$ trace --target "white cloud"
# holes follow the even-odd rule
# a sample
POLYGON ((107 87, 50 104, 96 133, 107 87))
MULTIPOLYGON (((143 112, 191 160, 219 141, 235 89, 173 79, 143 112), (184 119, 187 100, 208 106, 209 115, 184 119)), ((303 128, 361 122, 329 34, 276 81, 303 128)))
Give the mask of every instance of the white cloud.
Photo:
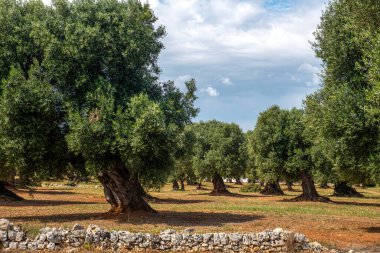
POLYGON ((175 78, 174 82, 177 88, 178 87, 180 89, 185 89, 185 82, 190 80, 191 78, 192 80, 192 76, 187 74, 185 75, 181 75, 176 78, 175 78))
POLYGON ((166 60, 171 59, 169 65, 175 65, 179 64, 186 65, 203 65, 216 64, 220 65, 245 64, 260 66, 278 66, 285 65, 289 60, 306 59, 315 59, 308 41, 313 39, 312 33, 318 24, 322 9, 309 4, 303 7, 302 3, 298 3, 300 7, 291 12, 272 13, 263 7, 262 1, 258 0, 253 1, 225 0, 168 0, 164 1, 148 0, 159 19, 158 23, 165 25, 167 29, 168 35, 164 42, 166 46, 163 56, 166 60))
POLYGON ((219 92, 214 88, 211 86, 207 86, 209 87, 200 90, 201 92, 205 92, 206 93, 210 96, 212 97, 216 97, 219 96, 219 92))
POLYGON ((320 84, 320 79, 319 74, 321 71, 321 69, 308 63, 304 63, 299 66, 298 71, 300 71, 311 75, 311 78, 312 80, 305 83, 309 86, 316 86, 320 84))
POLYGON ((233 85, 233 83, 229 77, 223 77, 225 78, 221 78, 221 80, 222 84, 229 85, 233 85))

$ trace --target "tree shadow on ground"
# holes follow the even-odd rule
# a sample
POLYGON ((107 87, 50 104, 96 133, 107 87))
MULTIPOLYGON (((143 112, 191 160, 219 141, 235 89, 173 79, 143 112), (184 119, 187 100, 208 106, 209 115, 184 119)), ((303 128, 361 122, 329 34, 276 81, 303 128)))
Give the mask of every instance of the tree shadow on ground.
POLYGON ((303 191, 302 190, 294 189, 290 191, 289 191, 286 189, 282 191, 286 191, 291 193, 302 193, 303 191))
POLYGON ((200 193, 188 194, 190 195, 207 196, 216 197, 220 196, 224 197, 228 197, 245 198, 268 198, 282 196, 293 196, 291 195, 273 195, 259 194, 258 192, 245 194, 235 193, 232 192, 228 193, 217 194, 210 192, 206 193, 200 193), (256 195, 253 195, 254 194, 256 195))
POLYGON ((148 199, 149 204, 150 203, 163 204, 194 204, 206 202, 211 202, 213 201, 205 200, 198 200, 180 199, 174 199, 172 198, 162 199, 154 197, 155 198, 148 199))
POLYGON ((226 188, 236 189, 237 188, 241 188, 237 185, 232 185, 226 184, 226 186, 225 184, 226 188))
POLYGON ((164 224, 171 227, 212 226, 220 227, 230 223, 241 223, 255 221, 262 219, 263 216, 247 214, 218 213, 194 212, 159 211, 159 213, 155 214, 137 213, 139 214, 120 214, 118 215, 106 213, 85 213, 63 214, 58 214, 38 216, 22 216, 10 217, 11 220, 15 222, 26 222, 39 221, 45 223, 50 223, 55 222, 57 223, 80 222, 92 220, 96 225, 96 220, 112 220, 119 223, 138 225, 149 224, 164 224))
POLYGON ((271 196, 259 195, 248 195, 236 193, 231 192, 227 193, 217 193, 210 192, 206 193, 200 193, 190 194, 188 195, 203 196, 209 196, 216 197, 220 196, 225 197, 245 198, 256 198, 265 197, 269 197, 271 196))
MULTIPOLYGON (((38 195, 36 194, 53 195, 69 195, 78 194, 73 191, 69 191, 65 190, 66 191, 52 190, 34 190, 30 192, 33 195, 34 194, 38 195)), ((27 193, 29 193, 28 191, 27 193)))
POLYGON ((99 202, 92 202, 76 201, 72 201, 54 200, 24 200, 20 201, 0 201, 0 206, 20 207, 33 206, 39 207, 40 206, 53 206, 66 205, 91 204, 99 204, 99 202))
POLYGON ((379 233, 380 235, 380 227, 376 227, 372 226, 373 227, 367 227, 363 228, 364 231, 368 233, 379 233))
POLYGON ((373 207, 380 207, 380 203, 373 203, 357 202, 343 201, 339 201, 333 200, 335 201, 331 201, 331 203, 341 205, 352 205, 356 206, 373 207))

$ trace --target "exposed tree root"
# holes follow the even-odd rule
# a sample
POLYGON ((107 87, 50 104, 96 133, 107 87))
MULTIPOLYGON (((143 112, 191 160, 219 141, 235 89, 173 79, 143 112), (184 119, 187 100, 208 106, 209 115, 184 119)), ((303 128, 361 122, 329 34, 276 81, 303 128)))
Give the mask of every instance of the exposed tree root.
POLYGON ((280 187, 278 182, 273 182, 269 183, 266 183, 263 190, 260 191, 260 194, 267 195, 284 195, 284 193, 280 187))
POLYGON ((363 194, 360 193, 356 191, 356 189, 348 185, 347 182, 338 182, 340 183, 336 183, 333 196, 342 197, 364 197, 363 194))
POLYGON ((321 196, 317 194, 318 195, 311 195, 313 196, 306 194, 302 194, 298 196, 290 200, 290 201, 299 202, 304 201, 321 202, 331 202, 331 200, 327 197, 321 196))

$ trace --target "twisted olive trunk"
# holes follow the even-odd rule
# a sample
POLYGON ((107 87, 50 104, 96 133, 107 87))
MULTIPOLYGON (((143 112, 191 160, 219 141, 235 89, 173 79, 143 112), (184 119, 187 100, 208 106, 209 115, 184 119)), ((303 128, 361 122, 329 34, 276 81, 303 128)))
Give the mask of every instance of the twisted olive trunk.
POLYGON ((325 189, 329 188, 327 181, 322 181, 320 184, 320 188, 325 189))
POLYGON ((182 179, 180 179, 180 185, 181 185, 180 189, 181 191, 185 191, 185 187, 184 180, 182 179))
POLYGON ((144 193, 140 184, 138 181, 137 177, 135 177, 130 173, 122 162, 118 162, 110 169, 106 171, 102 172, 98 174, 98 178, 100 182, 104 188, 105 197, 107 201, 111 206, 110 212, 116 213, 120 213, 140 211, 153 213, 155 212, 144 199, 144 193))
POLYGON ((177 181, 178 180, 173 180, 172 183, 172 190, 175 191, 179 190, 179 185, 177 181))
POLYGON ((356 191, 356 189, 350 186, 349 186, 347 182, 339 182, 335 184, 334 191, 334 196, 343 197, 362 197, 364 196, 360 193, 356 191))
POLYGON ((236 177, 235 182, 236 185, 242 185, 242 183, 240 177, 236 177))
POLYGON ((295 201, 315 201, 326 202, 330 201, 330 199, 326 197, 320 196, 317 191, 313 180, 312 177, 309 172, 305 171, 304 170, 301 174, 302 182, 302 190, 303 190, 302 194, 293 199, 295 201))
POLYGON ((293 186, 292 188, 293 184, 293 183, 289 181, 286 181, 287 189, 289 191, 294 191, 293 186))
POLYGON ((215 174, 213 178, 212 177, 213 189, 212 193, 218 194, 229 193, 229 192, 226 187, 224 183, 223 179, 219 174, 215 174))
POLYGON ((15 201, 19 201, 24 199, 13 192, 9 190, 6 186, 6 183, 4 181, 0 181, 0 200, 15 201))
POLYGON ((261 194, 270 195, 284 195, 284 193, 280 187, 279 182, 277 181, 273 182, 270 182, 266 183, 264 189, 260 192, 261 194))

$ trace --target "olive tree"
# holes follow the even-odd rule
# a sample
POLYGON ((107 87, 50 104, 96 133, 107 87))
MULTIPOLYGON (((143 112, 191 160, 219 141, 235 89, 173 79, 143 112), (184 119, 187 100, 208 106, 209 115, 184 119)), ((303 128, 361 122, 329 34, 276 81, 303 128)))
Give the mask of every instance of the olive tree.
MULTIPOLYGON (((29 78, 26 79, 21 69, 11 69, 8 79, 4 80, 1 87, 2 91, 0 98, 0 139, 1 169, 2 179, 6 181, 8 175, 18 174, 23 185, 33 184, 32 179, 46 179, 50 176, 58 175, 65 168, 67 161, 67 148, 62 127, 62 118, 60 114, 59 107, 61 104, 61 97, 52 87, 40 73, 38 65, 32 67, 28 74, 29 78)), ((9 196, 4 187, 4 182, 0 183, 1 190, 0 194, 6 193, 9 196)))
POLYGON ((258 176, 265 181, 265 188, 260 192, 264 194, 277 194, 282 195, 284 194, 279 185, 279 181, 284 175, 284 168, 288 156, 287 151, 287 139, 285 133, 285 131, 287 112, 281 109, 277 106, 273 106, 268 109, 260 113, 255 127, 253 131, 249 136, 249 147, 251 159, 254 161, 254 166, 256 167, 258 176))
POLYGON ((312 154, 312 143, 307 135, 303 110, 293 108, 288 113, 286 122, 285 133, 287 140, 287 159, 284 168, 286 172, 294 177, 302 180, 302 194, 294 199, 298 201, 329 201, 329 199, 318 194, 314 183, 313 174, 319 167, 315 165, 312 154))
POLYGON ((223 177, 230 177, 237 171, 244 171, 246 167, 245 137, 243 132, 238 125, 233 123, 231 124, 213 120, 211 121, 203 122, 192 124, 191 128, 195 135, 196 141, 194 147, 194 156, 192 162, 197 175, 199 178, 203 178, 207 177, 212 179, 213 187, 213 193, 217 194, 222 193, 229 193, 223 181, 223 177))
MULTIPOLYGON (((157 18, 148 4, 144 4, 137 0, 120 1, 112 0, 87 1, 83 0, 76 1, 60 0, 53 1, 51 7, 47 7, 40 1, 22 1, 0 0, 0 44, 0 77, 8 80, 11 67, 20 69, 26 81, 32 78, 29 71, 35 62, 43 79, 44 89, 58 95, 62 102, 56 108, 59 118, 56 126, 53 121, 51 127, 59 129, 64 136, 68 147, 67 157, 80 157, 84 159, 86 170, 92 175, 97 177, 104 187, 106 198, 113 212, 136 211, 153 211, 142 197, 146 194, 143 187, 157 187, 165 181, 172 167, 177 136, 198 112, 193 106, 196 91, 195 80, 186 83, 187 91, 183 94, 171 81, 164 83, 158 82, 160 71, 157 60, 164 46, 161 40, 165 34, 165 28, 156 24, 157 18)), ((54 137, 54 133, 42 128, 47 138, 54 137)), ((28 163, 30 174, 35 174, 33 164, 28 163)), ((25 141, 29 143, 29 136, 24 135, 25 141)), ((32 113, 30 117, 40 117, 32 113)), ((42 147, 46 144, 39 142, 42 147)))
MULTIPOLYGON (((379 129, 368 110, 370 104, 367 98, 372 98, 376 86, 370 81, 368 60, 374 47, 373 41, 377 36, 380 17, 379 12, 379 3, 373 1, 343 0, 338 0, 330 2, 322 17, 321 22, 315 34, 316 41, 313 45, 316 54, 323 62, 324 70, 322 76, 323 86, 314 97, 315 101, 305 103, 320 109, 307 110, 310 118, 315 118, 314 122, 309 121, 309 127, 318 133, 313 140, 314 144, 322 146, 326 156, 333 166, 333 174, 336 179, 335 195, 360 195, 348 184, 355 184, 364 183, 371 178, 378 167, 376 163, 376 157, 378 157, 379 129)), ((312 100, 313 96, 307 99, 312 100)))

